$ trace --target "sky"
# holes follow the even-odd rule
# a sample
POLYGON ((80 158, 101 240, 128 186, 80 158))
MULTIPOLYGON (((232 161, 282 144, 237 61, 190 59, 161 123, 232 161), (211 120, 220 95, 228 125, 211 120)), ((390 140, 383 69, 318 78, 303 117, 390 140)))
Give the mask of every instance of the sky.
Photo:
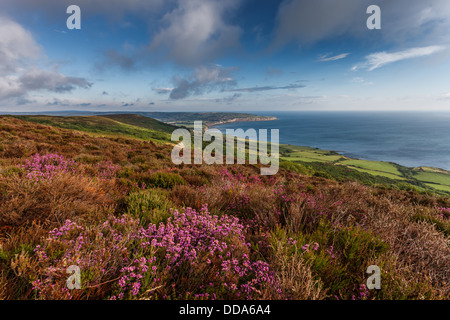
POLYGON ((298 110, 357 110, 450 111, 450 0, 338 0, 57 0, 0 0, 0 112, 30 112, 71 110, 90 111, 229 111, 236 112, 298 110), (66 22, 71 15, 66 9, 71 5, 78 5, 81 11, 81 29, 68 29, 66 22), (366 11, 370 5, 378 5, 381 11, 381 29, 369 29, 366 22, 372 15, 366 11))

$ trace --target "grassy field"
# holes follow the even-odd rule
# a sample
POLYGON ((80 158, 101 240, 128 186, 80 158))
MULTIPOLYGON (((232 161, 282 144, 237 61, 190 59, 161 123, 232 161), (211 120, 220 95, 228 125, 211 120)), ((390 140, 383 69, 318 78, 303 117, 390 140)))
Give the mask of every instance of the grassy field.
POLYGON ((394 163, 377 161, 362 160, 349 158, 332 151, 323 150, 307 147, 303 147, 288 145, 280 146, 280 154, 281 160, 289 161, 312 165, 314 163, 331 164, 358 171, 358 172, 365 173, 375 176, 382 177, 396 181, 409 183, 427 189, 440 190, 438 191, 450 192, 450 172, 440 169, 427 167, 413 168, 404 167, 394 163))
POLYGON ((354 168, 367 170, 373 172, 377 174, 386 174, 397 177, 402 175, 400 171, 398 170, 397 165, 391 163, 385 162, 375 161, 359 160, 352 159, 348 160, 339 161, 340 164, 348 166, 354 168))

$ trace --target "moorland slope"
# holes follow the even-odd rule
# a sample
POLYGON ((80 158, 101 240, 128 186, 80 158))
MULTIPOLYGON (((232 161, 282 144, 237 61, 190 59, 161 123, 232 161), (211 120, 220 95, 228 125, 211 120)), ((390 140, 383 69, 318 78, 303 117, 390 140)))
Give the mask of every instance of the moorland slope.
POLYGON ((443 195, 364 185, 356 181, 337 181, 331 176, 325 178, 314 174, 301 164, 285 165, 276 176, 259 176, 259 165, 173 165, 169 157, 173 146, 167 139, 170 129, 161 123, 132 117, 56 118, 35 119, 1 116, 0 124, 0 299, 448 299, 450 295, 449 272, 450 200, 443 195), (368 290, 366 270, 371 264, 381 268, 381 290, 368 290), (67 289, 67 267, 75 265, 81 270, 81 289, 67 289))

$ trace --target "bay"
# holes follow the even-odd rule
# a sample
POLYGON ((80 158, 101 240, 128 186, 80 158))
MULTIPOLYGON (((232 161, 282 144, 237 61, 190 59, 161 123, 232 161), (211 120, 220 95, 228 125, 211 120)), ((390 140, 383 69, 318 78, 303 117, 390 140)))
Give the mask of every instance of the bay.
POLYGON ((226 129, 280 129, 280 143, 302 146, 307 146, 322 149, 336 151, 343 155, 354 158, 361 159, 393 162, 407 167, 430 166, 450 170, 450 113, 444 112, 322 112, 249 112, 258 115, 274 116, 279 119, 273 121, 241 122, 230 123, 214 126, 224 133, 226 129))

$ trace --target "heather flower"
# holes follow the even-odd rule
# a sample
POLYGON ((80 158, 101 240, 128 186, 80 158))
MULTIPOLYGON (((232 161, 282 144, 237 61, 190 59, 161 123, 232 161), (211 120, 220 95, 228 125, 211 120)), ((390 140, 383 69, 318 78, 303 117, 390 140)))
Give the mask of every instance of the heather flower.
POLYGON ((29 159, 25 160, 25 165, 21 166, 26 169, 28 179, 36 182, 39 181, 47 181, 52 180, 55 175, 59 173, 64 172, 75 173, 76 169, 76 164, 74 160, 70 159, 66 159, 64 156, 56 154, 49 154, 43 155, 35 154, 29 159))
POLYGON ((335 258, 335 256, 333 250, 334 250, 333 246, 331 246, 325 251, 333 258, 335 258))
MULTIPOLYGON (((206 205, 199 212, 190 208, 174 211, 166 223, 162 223, 158 226, 151 224, 145 229, 138 226, 138 221, 125 216, 118 218, 112 217, 100 225, 90 228, 84 228, 69 220, 60 228, 53 230, 43 244, 37 247, 35 251, 42 265, 47 271, 45 276, 33 282, 34 288, 42 298, 51 297, 65 288, 62 281, 54 283, 54 279, 61 279, 67 265, 76 264, 85 273, 91 275, 87 283, 83 283, 84 287, 95 286, 114 278, 112 299, 120 299, 137 297, 147 290, 160 284, 177 284, 181 274, 189 273, 191 283, 188 287, 198 288, 190 297, 201 299, 236 298, 259 299, 266 290, 271 290, 281 297, 280 285, 266 262, 250 260, 249 249, 246 242, 246 230, 238 218, 225 215, 221 217, 211 215, 206 205), (203 275, 214 270, 208 278, 203 275)), ((175 288, 183 298, 183 289, 178 285, 175 288)), ((65 293, 64 298, 73 298, 69 294, 65 293)))
MULTIPOLYGON (((97 173, 96 174, 101 180, 106 181, 110 180, 116 177, 117 173, 121 168, 121 167, 122 166, 113 164, 111 161, 102 161, 98 163, 93 167, 95 168, 97 173)), ((142 184, 142 189, 145 189, 145 184, 142 184)))
POLYGON ((297 242, 298 241, 291 238, 287 238, 289 239, 287 240, 288 244, 295 245, 297 242))
POLYGON ((442 207, 440 209, 439 207, 440 214, 438 215, 442 218, 440 219, 450 219, 450 208, 446 208, 442 207))
POLYGON ((33 282, 33 287, 40 298, 48 299, 57 297, 61 299, 73 299, 73 293, 66 291, 67 267, 74 264, 79 267, 83 274, 90 275, 88 280, 82 277, 82 288, 90 287, 94 288, 102 283, 110 281, 113 276, 121 272, 120 270, 128 264, 127 247, 132 239, 132 230, 137 228, 138 221, 125 217, 120 219, 112 218, 97 226, 90 228, 83 227, 68 219, 63 226, 52 230, 41 245, 36 246, 35 251, 43 271, 42 276, 33 282))

